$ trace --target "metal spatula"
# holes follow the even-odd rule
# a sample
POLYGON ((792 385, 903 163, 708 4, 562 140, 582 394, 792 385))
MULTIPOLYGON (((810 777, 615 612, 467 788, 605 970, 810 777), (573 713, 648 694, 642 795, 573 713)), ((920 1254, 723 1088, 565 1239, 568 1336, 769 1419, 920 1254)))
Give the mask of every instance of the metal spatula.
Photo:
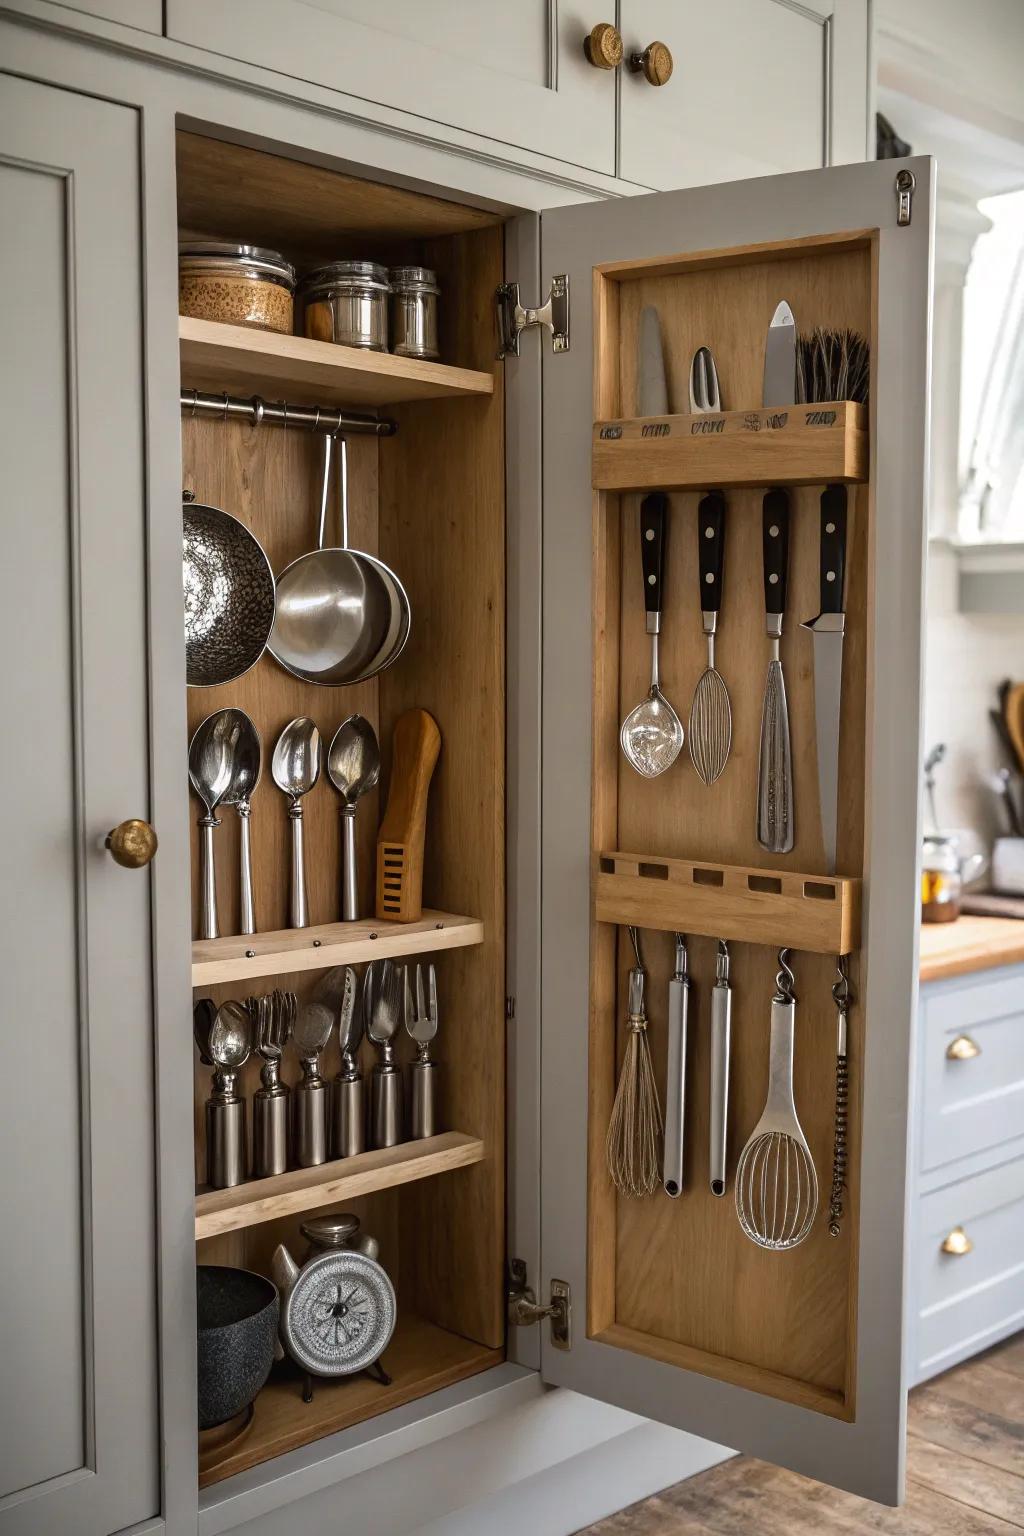
POLYGON ((725 500, 720 492, 712 492, 701 499, 698 511, 699 564, 702 622, 708 648, 707 667, 697 683, 689 719, 689 751, 696 771, 705 784, 710 785, 723 773, 731 747, 732 724, 731 705, 725 683, 715 666, 715 643, 723 580, 725 533, 725 500))

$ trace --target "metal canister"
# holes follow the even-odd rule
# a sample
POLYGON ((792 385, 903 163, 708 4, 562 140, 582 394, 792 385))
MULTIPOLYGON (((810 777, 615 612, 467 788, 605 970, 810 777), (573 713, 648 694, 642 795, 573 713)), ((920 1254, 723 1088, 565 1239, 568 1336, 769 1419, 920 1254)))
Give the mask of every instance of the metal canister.
POLYGON ((391 269, 389 274, 391 289, 391 349, 395 354, 425 359, 437 359, 439 355, 438 340, 438 297, 440 292, 434 271, 418 266, 403 266, 391 269))
POLYGON ((304 334, 313 339, 385 352, 388 347, 388 324, 387 301, 390 290, 387 268, 369 261, 347 260, 333 263, 309 273, 301 281, 298 292, 304 334))

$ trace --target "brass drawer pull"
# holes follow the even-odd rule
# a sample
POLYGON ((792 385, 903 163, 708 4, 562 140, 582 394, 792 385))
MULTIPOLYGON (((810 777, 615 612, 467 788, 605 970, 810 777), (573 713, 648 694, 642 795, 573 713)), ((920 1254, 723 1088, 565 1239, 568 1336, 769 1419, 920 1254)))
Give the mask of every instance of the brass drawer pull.
POLYGON ((151 861, 157 849, 158 841, 155 831, 148 823, 140 819, 132 819, 121 823, 108 834, 105 840, 105 846, 116 863, 127 868, 143 868, 151 861))
POLYGON ((963 1256, 969 1254, 974 1248, 973 1242, 967 1235, 962 1227, 957 1226, 951 1230, 941 1244, 942 1252, 954 1256, 963 1256))
POLYGON ((966 1061, 978 1057, 981 1053, 981 1047, 968 1035, 963 1034, 956 1037, 948 1046, 945 1053, 947 1059, 953 1061, 966 1061))

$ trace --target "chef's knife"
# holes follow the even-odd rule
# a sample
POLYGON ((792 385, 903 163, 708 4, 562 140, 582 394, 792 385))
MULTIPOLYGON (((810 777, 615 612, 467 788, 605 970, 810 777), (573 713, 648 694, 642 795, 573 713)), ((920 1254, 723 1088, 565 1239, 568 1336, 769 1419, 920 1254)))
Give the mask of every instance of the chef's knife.
POLYGON ((796 324, 790 305, 784 299, 777 306, 767 332, 765 345, 762 400, 764 406, 792 405, 796 398, 796 324))
POLYGON ((787 490, 775 489, 764 495, 762 521, 766 632, 772 645, 766 678, 762 714, 759 763, 757 831, 758 843, 771 853, 789 853, 794 845, 793 785, 788 704, 780 655, 780 645, 786 601, 790 510, 787 490))
POLYGON ((640 316, 638 350, 638 414, 642 417, 664 416, 669 414, 667 387, 659 317, 657 309, 651 305, 642 309, 640 316))
POLYGON ((682 1194, 683 1182, 685 1093, 689 983, 685 936, 677 932, 675 936, 675 972, 669 983, 665 1134, 664 1142, 663 1185, 666 1194, 674 1198, 682 1194))
POLYGON ((816 742, 819 791, 823 840, 828 873, 836 873, 840 720, 843 644, 845 628, 844 592, 847 522, 847 492, 844 484, 828 485, 820 498, 820 614, 802 626, 812 631, 813 641, 816 742))

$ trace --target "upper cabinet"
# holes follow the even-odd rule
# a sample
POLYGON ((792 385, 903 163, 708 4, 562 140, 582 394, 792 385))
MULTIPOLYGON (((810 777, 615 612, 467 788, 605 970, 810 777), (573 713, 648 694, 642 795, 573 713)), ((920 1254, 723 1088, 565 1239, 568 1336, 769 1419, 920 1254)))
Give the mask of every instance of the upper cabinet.
POLYGON ((160 35, 163 27, 162 0, 65 0, 68 9, 77 11, 106 20, 120 23, 160 35))
POLYGON ((866 157, 868 9, 864 0, 803 0, 719 0, 713 5, 680 6, 671 0, 625 0, 620 9, 625 61, 621 86, 619 175, 626 180, 665 189, 813 168, 866 157), (654 41, 664 44, 672 60, 671 77, 659 85, 649 50, 654 41))
POLYGON ((203 0, 168 0, 167 33, 171 38, 342 92, 441 125, 442 139, 464 131, 611 176, 615 174, 615 70, 589 64, 582 44, 598 17, 574 2, 558 4, 553 0, 516 11, 496 0, 480 0, 469 8, 457 0, 436 0, 427 7, 410 0, 380 0, 371 7, 352 0, 224 0, 212 7, 203 0))

